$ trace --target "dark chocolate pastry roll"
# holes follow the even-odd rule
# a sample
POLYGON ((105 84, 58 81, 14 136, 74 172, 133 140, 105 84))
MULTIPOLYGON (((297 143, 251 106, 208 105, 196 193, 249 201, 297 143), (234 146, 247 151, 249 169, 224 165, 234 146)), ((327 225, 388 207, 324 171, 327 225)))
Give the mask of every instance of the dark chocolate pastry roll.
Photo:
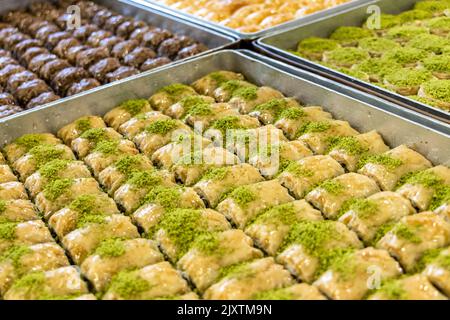
POLYGON ((24 110, 20 107, 15 105, 0 105, 0 119, 3 118, 13 115, 22 111, 24 110))
POLYGON ((0 105, 13 105, 17 104, 15 98, 9 93, 0 93, 0 105))
POLYGON ((40 68, 45 64, 50 61, 55 60, 58 58, 56 55, 48 53, 44 53, 36 56, 32 59, 28 65, 28 69, 35 73, 39 73, 40 68))
POLYGON ((20 42, 15 45, 12 51, 14 55, 16 58, 20 58, 29 48, 34 47, 38 47, 42 46, 42 42, 40 40, 34 39, 27 39, 20 42))
POLYGON ((81 52, 89 49, 90 47, 83 45, 77 45, 79 46, 74 46, 69 48, 66 53, 65 56, 62 56, 63 59, 65 57, 71 64, 75 64, 76 63, 77 55, 81 52))
POLYGON ((114 34, 116 30, 118 26, 119 26, 123 23, 128 20, 130 20, 121 15, 116 15, 109 17, 105 22, 105 23, 103 27, 104 29, 113 32, 114 34))
POLYGON ((124 41, 124 39, 120 37, 116 36, 111 36, 100 41, 99 43, 99 47, 105 47, 107 48, 109 52, 111 52, 114 46, 119 43, 123 41, 124 41))
POLYGON ((1 69, 0 72, 0 85, 4 87, 6 84, 10 76, 11 76, 14 74, 24 71, 26 69, 21 66, 17 64, 9 64, 1 69))
POLYGON ((11 75, 8 80, 6 85, 6 89, 10 92, 15 92, 16 89, 23 83, 32 80, 37 79, 37 75, 28 70, 24 70, 24 71, 11 75))
POLYGON ((67 91, 67 96, 69 96, 77 94, 97 87, 101 85, 101 83, 95 79, 91 78, 87 78, 89 79, 83 79, 80 81, 71 85, 69 89, 67 91))
POLYGON ((99 45, 100 41, 113 35, 111 32, 104 30, 99 30, 94 32, 87 38, 86 44, 91 46, 96 47, 99 45))
POLYGON ((111 72, 106 75, 106 81, 110 83, 119 80, 138 74, 140 72, 135 68, 133 67, 123 66, 115 70, 116 71, 111 72))
POLYGON ((57 92, 62 96, 64 96, 70 86, 74 83, 78 82, 83 79, 89 77, 88 73, 84 69, 76 67, 69 67, 58 72, 54 77, 52 81, 52 87, 56 88, 57 92))
POLYGON ((38 20, 39 19, 31 15, 26 15, 28 16, 24 16, 18 21, 17 26, 17 27, 21 30, 27 31, 32 24, 38 20))
POLYGON ((59 42, 65 39, 73 38, 72 37, 71 33, 65 31, 58 31, 60 32, 53 33, 48 36, 46 41, 45 45, 47 49, 52 50, 56 47, 59 42))
POLYGON ((3 47, 8 50, 11 51, 13 51, 14 47, 19 43, 30 38, 29 36, 22 33, 16 33, 18 34, 13 34, 9 36, 4 39, 4 43, 3 47))
POLYGON ((146 23, 142 21, 140 21, 128 20, 119 25, 116 29, 115 32, 118 36, 125 38, 129 38, 130 36, 136 29, 146 27, 146 23))
POLYGON ((152 49, 144 47, 137 47, 123 58, 123 62, 127 65, 132 66, 136 68, 140 68, 140 67, 143 63, 149 59, 155 58, 156 54, 152 49))
POLYGON ((109 73, 114 71, 120 67, 121 65, 118 59, 116 58, 106 58, 99 61, 95 64, 90 67, 89 70, 92 76, 99 80, 99 81, 104 82, 106 81, 106 75, 109 73))
POLYGON ((87 25, 83 25, 78 28, 74 29, 72 34, 74 38, 75 38, 82 42, 86 42, 90 35, 99 30, 99 27, 93 24, 85 24, 87 25))
POLYGON ((50 9, 49 9, 41 11, 35 13, 36 16, 45 19, 54 23, 56 23, 57 19, 62 15, 62 11, 58 9, 54 8, 50 9))
POLYGON ((114 46, 111 52, 112 56, 113 56, 117 58, 122 59, 129 53, 135 49, 139 44, 137 41, 133 40, 127 40, 119 43, 114 46))
POLYGON ((110 17, 114 15, 110 10, 105 8, 105 9, 98 10, 92 19, 92 22, 101 28, 103 27, 106 22, 110 17))
POLYGON ((0 57, 0 70, 9 65, 16 64, 17 64, 17 61, 11 57, 7 56, 2 56, 4 57, 0 57))
POLYGON ((14 94, 19 103, 23 105, 27 105, 30 101, 38 96, 43 93, 51 91, 50 87, 48 86, 44 80, 40 79, 35 79, 23 83, 17 88, 14 94))
POLYGON ((37 30, 35 37, 36 38, 43 41, 44 42, 46 42, 48 37, 52 34, 60 31, 60 29, 54 24, 50 24, 45 26, 44 26, 37 30))
POLYGON ((173 35, 170 31, 158 28, 149 31, 144 34, 142 41, 142 45, 149 47, 155 50, 156 50, 163 41, 172 37, 173 37, 173 35))
POLYGON ((169 58, 165 57, 157 57, 159 58, 149 59, 142 64, 140 68, 140 70, 144 72, 167 64, 172 62, 169 58))
POLYGON ((159 45, 158 50, 158 56, 163 56, 168 57, 171 59, 175 58, 178 53, 182 48, 182 44, 183 44, 182 40, 180 38, 174 37, 175 38, 170 38, 165 40, 159 45))
POLYGON ((82 51, 77 54, 76 59, 76 65, 80 67, 82 67, 86 69, 90 67, 90 66, 103 59, 109 57, 109 52, 107 48, 101 47, 97 47, 99 48, 93 48, 82 51))
POLYGON ((149 26, 144 26, 134 30, 129 36, 129 40, 135 40, 139 42, 140 43, 142 43, 144 36, 146 33, 154 29, 156 29, 149 26))
POLYGON ((34 22, 31 25, 30 23, 29 27, 24 31, 30 34, 35 35, 39 29, 45 26, 52 25, 53 25, 51 22, 43 20, 39 18, 36 18, 34 22))
POLYGON ((51 81, 56 74, 60 71, 71 66, 68 62, 68 61, 61 59, 56 59, 51 61, 50 61, 45 64, 41 67, 39 71, 39 75, 44 79, 48 81, 51 81))
POLYGON ((79 41, 77 39, 73 38, 68 38, 60 41, 58 43, 54 49, 53 50, 54 53, 60 57, 63 58, 66 56, 70 48, 81 45, 79 41))
POLYGON ((179 60, 196 55, 200 53, 208 50, 208 49, 205 45, 197 43, 181 49, 178 53, 175 59, 175 60, 179 60))
POLYGON ((39 106, 55 101, 60 99, 60 97, 53 92, 49 91, 50 92, 45 92, 30 100, 26 106, 26 109, 30 109, 39 106))
POLYGON ((30 47, 32 48, 28 48, 23 55, 19 58, 19 62, 23 65, 24 65, 28 66, 33 58, 39 55, 47 53, 48 55, 49 53, 50 52, 46 49, 42 47, 30 47))

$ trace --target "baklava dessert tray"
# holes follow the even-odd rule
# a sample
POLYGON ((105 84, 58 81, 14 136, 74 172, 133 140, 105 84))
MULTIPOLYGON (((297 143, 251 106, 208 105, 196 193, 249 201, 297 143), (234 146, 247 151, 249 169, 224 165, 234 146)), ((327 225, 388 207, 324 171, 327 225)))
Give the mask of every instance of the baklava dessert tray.
POLYGON ((433 163, 405 144, 391 149, 377 131, 359 132, 343 119, 336 119, 321 106, 308 106, 268 86, 256 86, 238 73, 219 69, 189 84, 175 83, 161 88, 150 97, 124 101, 102 116, 88 114, 52 133, 27 134, 5 145, 0 160, 0 296, 5 300, 74 299, 78 300, 197 299, 273 300, 376 299, 407 300, 411 299, 446 300, 450 295, 450 167, 433 163))

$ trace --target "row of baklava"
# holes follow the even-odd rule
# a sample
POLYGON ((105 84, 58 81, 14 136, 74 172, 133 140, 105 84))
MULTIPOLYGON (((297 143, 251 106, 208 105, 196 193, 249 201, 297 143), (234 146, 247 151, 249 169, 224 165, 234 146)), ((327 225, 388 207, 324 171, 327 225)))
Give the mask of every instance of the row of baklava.
MULTIPOLYGON (((254 298, 275 295, 294 298, 323 298, 316 286, 330 298, 362 298, 370 291, 366 284, 370 277, 367 267, 376 268, 381 281, 396 277, 404 271, 413 270, 424 254, 448 246, 450 228, 445 218, 448 213, 448 194, 441 196, 441 203, 435 200, 435 186, 448 187, 448 168, 442 166, 427 170, 432 165, 420 155, 404 146, 389 151, 377 133, 359 134, 346 123, 334 120, 319 107, 301 107, 293 100, 270 88, 251 85, 238 74, 222 71, 207 75, 190 86, 178 84, 163 88, 148 100, 127 101, 103 117, 110 128, 98 117, 82 118, 60 130, 59 135, 85 162, 120 206, 147 235, 155 240, 168 258, 182 270, 205 298, 254 298), (251 128, 243 131, 259 138, 275 133, 277 143, 291 147, 283 148, 287 163, 269 172, 265 170, 275 159, 265 159, 266 166, 256 168, 246 163, 246 143, 222 147, 223 130, 251 128), (401 177, 405 195, 424 210, 434 201, 433 206, 440 207, 441 217, 433 213, 409 215, 415 212, 408 200, 393 192, 401 177), (265 252, 273 256, 305 283, 285 290, 277 290, 292 284, 292 279, 272 258, 259 260, 263 253, 252 247, 252 239, 265 252), (215 144, 200 151, 192 150, 191 141, 197 139, 200 145, 208 146, 212 141, 201 137, 191 128, 197 121, 212 131, 209 136, 215 144), (153 160, 155 165, 171 171, 186 186, 182 188, 175 186, 173 175, 164 170, 154 172, 148 159, 135 153, 134 145, 119 134, 134 141, 141 151, 153 160), (339 271, 354 270, 353 277, 344 282, 339 271), (426 230, 416 230, 415 225, 427 223, 433 226, 426 230), (423 178, 433 176, 437 183, 423 185, 423 178), (247 234, 231 228, 225 217, 247 234), (268 277, 266 271, 272 273, 273 282, 260 281, 268 277), (178 159, 180 152, 186 150, 189 154, 178 159), (214 210, 206 209, 199 196, 214 210), (246 114, 259 118, 265 126, 260 127, 258 120, 246 114), (377 245, 377 249, 363 247, 371 244, 377 245), (400 248, 405 245, 410 249, 405 253, 400 248), (319 123, 313 115, 322 115, 319 123), (340 162, 351 172, 346 174, 340 162), (353 290, 343 289, 349 285, 355 286, 353 290), (417 175, 403 175, 416 170, 417 175), (285 139, 282 130, 293 140, 285 139), (306 284, 315 281, 316 288, 306 284), (404 239, 405 234, 416 236, 404 239), (173 115, 174 120, 162 113, 173 115), (399 263, 390 257, 388 251, 399 263)), ((444 298, 423 277, 419 277, 417 290, 408 290, 406 298, 444 298)), ((445 291, 445 269, 435 267, 428 277, 445 291)))
POLYGON ((381 14, 379 26, 373 24, 370 18, 362 27, 346 26, 339 27, 327 38, 312 37, 300 41, 296 53, 310 60, 316 61, 323 65, 371 83, 402 95, 410 97, 423 103, 438 107, 450 111, 450 18, 446 12, 450 12, 450 1, 420 1, 415 4, 414 8, 397 15, 381 14))

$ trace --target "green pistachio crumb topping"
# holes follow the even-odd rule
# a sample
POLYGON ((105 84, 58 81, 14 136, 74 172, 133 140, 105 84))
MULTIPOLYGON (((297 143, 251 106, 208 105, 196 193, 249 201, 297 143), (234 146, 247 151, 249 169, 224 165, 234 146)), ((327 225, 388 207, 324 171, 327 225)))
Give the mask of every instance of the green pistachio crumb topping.
POLYGON ((368 199, 364 199, 352 198, 353 199, 346 200, 342 206, 339 211, 338 217, 342 216, 342 215, 351 210, 357 213, 358 217, 361 219, 366 219, 372 216, 377 213, 378 207, 376 203, 368 199))
POLYGON ((434 13, 439 13, 445 11, 445 10, 450 8, 450 4, 448 2, 444 1, 419 1, 421 2, 417 2, 414 8, 420 10, 426 11, 434 13))
POLYGON ((51 181, 55 179, 57 179, 58 175, 65 170, 72 161, 73 160, 68 160, 56 159, 58 160, 54 160, 50 161, 41 167, 40 167, 39 171, 40 175, 46 179, 51 181))
POLYGON ((199 103, 193 106, 189 109, 188 114, 191 116, 208 116, 213 114, 213 111, 209 103, 203 102, 204 103, 199 103))
POLYGON ((256 194, 247 187, 245 186, 241 186, 232 191, 229 196, 239 205, 244 207, 251 202, 256 200, 257 198, 257 194, 256 194))
POLYGON ((362 157, 359 162, 358 164, 358 168, 360 168, 364 167, 368 163, 381 165, 390 170, 394 170, 402 165, 403 165, 403 161, 392 157, 387 154, 380 154, 378 155, 371 155, 362 157))
POLYGON ((5 210, 6 212, 7 204, 5 200, 0 200, 0 214, 4 212, 5 210))
POLYGON ((271 112, 274 116, 276 119, 280 115, 287 106, 287 101, 284 99, 273 99, 265 103, 259 105, 255 107, 254 111, 266 111, 271 112))
POLYGON ((294 204, 290 203, 285 204, 273 207, 266 210, 256 217, 250 224, 255 224, 274 223, 277 225, 282 225, 289 226, 299 221, 295 209, 294 204))
MULTIPOLYGON (((387 29, 400 25, 402 23, 398 16, 399 15, 381 14, 380 19, 380 29, 384 30, 387 29)), ((368 26, 367 21, 365 22, 366 26, 368 26)))
POLYGON ((254 100, 258 97, 257 96, 258 88, 256 87, 250 86, 248 87, 244 87, 236 89, 232 94, 232 97, 238 97, 243 99, 247 101, 254 100))
POLYGON ((437 262, 437 258, 438 258, 442 250, 441 248, 436 248, 434 249, 430 249, 425 251, 422 255, 419 260, 414 266, 411 272, 410 273, 414 274, 422 272, 426 267, 429 264, 437 262))
POLYGON ((446 72, 450 73, 450 57, 446 55, 434 55, 436 56, 431 56, 423 60, 423 64, 426 69, 430 71, 441 72, 446 72))
POLYGON ((308 122, 302 125, 297 132, 297 136, 299 137, 305 134, 310 133, 318 133, 328 131, 332 126, 331 122, 323 121, 321 122, 308 122))
POLYGON ((259 292, 255 294, 252 296, 252 300, 292 300, 294 296, 288 289, 282 288, 280 289, 276 289, 259 292))
POLYGON ((342 65, 346 66, 347 65, 353 65, 359 63, 359 62, 369 58, 369 54, 365 50, 358 48, 339 48, 332 51, 327 52, 326 57, 327 55, 327 63, 333 64, 338 66, 342 65))
POLYGON ((416 234, 414 230, 402 223, 398 223, 391 231, 393 234, 407 241, 412 243, 417 244, 422 242, 421 238, 416 234))
POLYGON ((45 141, 45 139, 42 135, 38 134, 26 134, 15 140, 13 143, 25 148, 26 150, 27 151, 39 145, 43 142, 45 141))
POLYGON ((450 41, 446 39, 436 35, 422 34, 415 37, 408 42, 408 46, 418 49, 423 50, 437 54, 441 54, 444 47, 450 45, 450 41))
POLYGON ((311 53, 322 53, 326 51, 331 51, 338 48, 339 46, 338 42, 334 41, 335 40, 325 39, 316 37, 313 37, 302 40, 298 45, 297 50, 298 52, 306 54, 311 53))
POLYGON ((393 279, 395 280, 389 280, 383 283, 379 290, 376 291, 384 295, 389 299, 396 300, 406 300, 407 298, 407 292, 403 287, 401 281, 402 280, 397 280, 393 279))
POLYGON ((429 20, 425 22, 425 26, 431 29, 432 30, 439 30, 446 31, 446 32, 450 31, 450 17, 437 17, 439 18, 434 18, 429 20))
POLYGON ((399 187, 405 184, 409 184, 416 185, 418 184, 424 186, 428 188, 434 188, 439 186, 443 183, 443 179, 439 177, 433 172, 429 170, 424 170, 422 171, 412 172, 405 175, 401 178, 398 184, 398 188, 399 187))
POLYGON ((165 93, 172 97, 176 97, 185 93, 189 93, 190 92, 194 93, 194 90, 190 87, 184 84, 179 83, 176 83, 169 85, 162 88, 157 92, 161 93, 165 93))
POLYGON ((306 116, 306 113, 302 108, 298 107, 292 107, 282 111, 279 116, 280 120, 281 119, 298 120, 299 119, 306 116))
POLYGON ((222 72, 218 71, 217 72, 213 72, 209 74, 208 75, 209 78, 216 82, 216 85, 219 86, 223 83, 229 80, 227 76, 225 76, 222 72))
POLYGON ((75 122, 75 126, 78 131, 83 132, 89 130, 91 127, 91 123, 89 119, 87 118, 81 118, 75 122))
POLYGON ((331 34, 330 39, 342 42, 353 41, 365 38, 371 37, 374 35, 372 30, 351 26, 343 26, 338 28, 331 34))
POLYGON ((44 189, 44 194, 47 199, 51 201, 55 201, 57 199, 63 194, 73 185, 74 181, 73 179, 58 179, 49 183, 44 189))
POLYGON ((221 250, 220 246, 220 242, 216 233, 207 232, 199 235, 194 241, 192 245, 192 248, 194 248, 198 250, 204 254, 211 256, 214 255, 219 255, 225 253, 221 250))
POLYGON ((177 187, 172 187, 170 188, 161 186, 157 186, 150 191, 145 197, 142 202, 145 204, 148 203, 152 203, 157 204, 167 209, 174 209, 179 206, 182 189, 177 187))
POLYGON ((394 27, 387 32, 387 37, 393 39, 406 40, 408 41, 422 34, 428 34, 429 32, 427 28, 409 25, 407 26, 402 26, 394 27))
POLYGON ((119 107, 127 112, 132 116, 134 116, 142 112, 143 109, 147 106, 149 106, 149 102, 145 99, 133 99, 125 101, 119 107))
POLYGON ((396 62, 400 64, 405 65, 416 63, 427 57, 427 53, 425 51, 410 47, 403 47, 399 48, 396 48, 390 51, 386 52, 384 56, 383 56, 386 60, 390 60, 396 62))
POLYGON ((93 128, 83 132, 80 137, 84 139, 86 139, 90 141, 90 142, 97 143, 103 140, 107 139, 106 131, 105 128, 93 128))
POLYGON ((413 21, 429 19, 433 17, 433 14, 428 11, 418 9, 415 9, 411 10, 405 11, 398 15, 399 18, 403 23, 408 22, 413 22, 413 21))
POLYGON ((8 223, 4 223, 0 224, 0 239, 9 240, 11 240, 15 239, 16 235, 16 231, 17 223, 11 222, 6 222, 8 223))
POLYGON ((224 133, 228 130, 234 130, 243 129, 242 125, 240 123, 240 118, 237 116, 227 116, 217 120, 213 123, 212 128, 216 129, 224 133))
POLYGON ((314 176, 314 172, 311 170, 307 168, 306 168, 297 162, 292 162, 286 167, 285 171, 291 173, 297 177, 310 177, 314 176))
POLYGON ((129 178, 134 172, 139 171, 140 167, 143 163, 142 156, 140 155, 128 155, 118 160, 114 165, 114 166, 120 173, 124 174, 126 178, 129 178))
POLYGON ((41 291, 43 284, 44 286, 45 280, 45 276, 44 272, 35 272, 27 274, 13 283, 12 289, 24 289, 29 292, 37 292, 41 291))
POLYGON ((320 184, 317 188, 318 188, 322 189, 331 194, 336 195, 340 194, 346 188, 341 183, 336 180, 327 180, 320 184))
POLYGON ((103 240, 95 250, 95 254, 97 254, 104 258, 109 258, 118 257, 124 255, 126 251, 125 243, 124 239, 118 238, 111 238, 109 239, 103 240))
POLYGON ((431 97, 431 98, 450 103, 450 80, 432 80, 425 83, 424 83, 422 87, 426 94, 431 97))
POLYGON ((176 120, 172 119, 168 119, 166 120, 158 120, 152 123, 148 126, 145 129, 145 131, 151 134, 157 134, 164 135, 170 132, 176 128, 178 127, 178 123, 176 120))
POLYGON ((219 279, 230 278, 235 278, 240 279, 248 277, 251 277, 254 273, 254 272, 251 268, 250 263, 252 262, 244 262, 222 267, 219 272, 219 279))
POLYGON ((450 186, 446 185, 439 188, 438 188, 433 197, 430 206, 430 210, 435 210, 441 206, 445 204, 450 204, 450 186))
POLYGON ((119 150, 118 151, 119 141, 117 140, 113 141, 103 140, 105 141, 100 141, 93 150, 93 152, 97 152, 102 154, 107 155, 117 154, 119 150))
POLYGON ((101 214, 101 209, 107 202, 107 198, 99 197, 101 196, 90 194, 82 195, 78 197, 70 203, 69 208, 74 211, 81 215, 92 214, 101 214))
POLYGON ((162 179, 160 175, 155 171, 140 171, 142 172, 137 172, 133 173, 127 183, 137 188, 143 188, 154 187, 161 183, 162 179))
POLYGON ((79 229, 83 228, 89 225, 94 224, 100 225, 105 223, 107 218, 103 215, 96 213, 86 213, 79 217, 77 221, 76 228, 79 229))
POLYGON ((13 245, 0 255, 0 263, 6 261, 11 261, 11 262, 16 269, 20 268, 21 266, 21 260, 23 256, 32 252, 30 248, 26 246, 20 245, 13 245))
POLYGON ((34 162, 36 163, 36 167, 39 168, 48 162, 52 160, 58 159, 64 154, 64 150, 56 148, 56 146, 54 145, 43 144, 32 148, 29 152, 33 157, 34 162))
POLYGON ((358 140, 354 137, 343 137, 336 136, 328 138, 327 141, 329 144, 328 149, 328 153, 333 150, 342 150, 346 152, 351 155, 360 155, 365 153, 369 151, 369 149, 365 146, 358 140))
POLYGON ((396 224, 396 221, 388 221, 388 222, 384 224, 377 229, 373 238, 370 242, 369 245, 374 246, 390 231, 391 231, 396 224))
POLYGON ((378 53, 384 53, 393 49, 401 46, 396 42, 392 40, 388 39, 381 38, 375 37, 370 37, 372 38, 367 38, 359 40, 359 47, 362 49, 378 53))
POLYGON ((113 277, 110 285, 109 290, 119 295, 125 299, 131 299, 148 290, 151 289, 151 284, 138 275, 137 271, 122 271, 113 277))
POLYGON ((389 83, 396 86, 418 86, 432 78, 432 74, 427 70, 423 70, 407 68, 402 68, 404 69, 399 69, 385 76, 385 80, 389 83))

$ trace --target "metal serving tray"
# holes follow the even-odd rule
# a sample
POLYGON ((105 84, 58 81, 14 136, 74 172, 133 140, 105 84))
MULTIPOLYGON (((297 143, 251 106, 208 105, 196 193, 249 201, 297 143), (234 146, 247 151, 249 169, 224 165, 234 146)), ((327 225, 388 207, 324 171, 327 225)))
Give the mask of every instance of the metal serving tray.
POLYGON ((390 103, 350 88, 343 88, 337 83, 305 71, 295 70, 287 65, 245 50, 233 51, 227 50, 196 58, 164 69, 157 70, 109 85, 101 89, 95 89, 78 97, 69 98, 40 110, 30 110, 0 123, 0 146, 5 144, 26 133, 55 132, 63 126, 82 116, 90 114, 103 115, 126 99, 149 97, 158 89, 166 85, 177 82, 190 83, 212 71, 223 69, 242 73, 251 81, 259 85, 268 85, 280 90, 287 96, 292 96, 309 105, 321 105, 338 119, 343 119, 362 132, 366 132, 375 129, 379 131, 391 147, 406 144, 420 152, 436 164, 450 164, 450 128, 446 125, 417 113, 406 110, 390 103))
POLYGON ((252 33, 242 33, 231 28, 220 25, 220 24, 203 19, 191 14, 186 13, 179 10, 174 9, 169 6, 160 3, 156 1, 148 0, 132 0, 138 3, 145 4, 153 8, 157 8, 174 16, 186 19, 199 25, 231 35, 243 40, 252 40, 278 32, 282 30, 317 20, 323 18, 341 11, 346 10, 370 1, 371 0, 352 0, 349 2, 302 17, 267 29, 252 33))
POLYGON ((309 37, 328 37, 334 30, 340 26, 360 26, 371 15, 366 11, 370 5, 375 5, 379 7, 383 13, 396 14, 411 9, 418 0, 376 0, 330 15, 319 20, 280 32, 274 35, 264 37, 255 42, 254 44, 258 50, 272 57, 289 63, 296 66, 330 78, 345 84, 381 97, 397 103, 402 106, 428 115, 450 124, 450 112, 427 105, 390 91, 384 89, 321 65, 288 52, 287 50, 295 50, 299 41, 309 37))
MULTIPOLYGON (((157 26, 168 29, 175 33, 183 35, 187 35, 208 46, 210 49, 195 56, 199 56, 223 49, 228 48, 238 47, 239 40, 231 36, 222 34, 173 16, 134 2, 129 0, 91 0, 97 3, 109 8, 121 14, 134 17, 135 19, 142 20, 157 26)), ((32 3, 39 2, 51 2, 51 0, 0 0, 0 15, 9 11, 24 8, 32 3)), ((56 101, 33 109, 33 110, 46 108, 48 106, 58 104, 68 98, 63 98, 56 101)), ((159 68, 164 68, 168 66, 176 64, 192 58, 191 56, 171 63, 159 68)), ((145 74, 146 72, 140 73, 145 74)))

